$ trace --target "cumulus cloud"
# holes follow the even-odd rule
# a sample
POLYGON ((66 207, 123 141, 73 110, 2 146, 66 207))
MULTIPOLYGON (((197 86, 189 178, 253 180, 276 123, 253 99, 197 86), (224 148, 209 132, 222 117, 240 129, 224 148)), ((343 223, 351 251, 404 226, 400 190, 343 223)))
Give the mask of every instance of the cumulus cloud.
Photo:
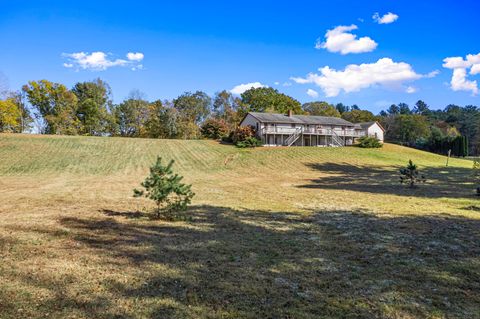
POLYGON ((131 52, 127 53, 127 59, 131 61, 142 61, 144 57, 144 54, 142 53, 137 52, 137 53, 136 53, 131 52))
POLYGON ((404 83, 413 81, 427 76, 416 73, 408 63, 402 62, 395 62, 389 58, 383 58, 374 63, 366 63, 358 65, 355 64, 347 65, 344 70, 336 70, 326 66, 318 69, 321 74, 311 73, 304 77, 292 77, 291 79, 299 84, 313 83, 320 87, 327 97, 334 97, 339 95, 342 90, 346 93, 355 92, 359 91, 363 89, 379 85, 389 87, 404 87, 404 83))
POLYGON ((395 22, 399 17, 398 15, 390 12, 387 13, 382 16, 380 16, 378 12, 372 16, 373 20, 379 24, 389 24, 395 22))
POLYGON ((357 39, 357 35, 350 32, 359 28, 353 24, 349 26, 338 26, 333 29, 327 31, 325 35, 325 40, 323 43, 319 38, 316 43, 315 48, 320 49, 325 49, 331 52, 338 52, 343 55, 351 53, 357 53, 370 52, 376 49, 378 44, 373 40, 369 37, 365 36, 357 39))
POLYGON ((416 88, 412 86, 408 86, 405 91, 407 93, 411 94, 417 92, 417 88, 416 88))
POLYGON ((476 54, 477 55, 468 54, 465 59, 462 57, 448 57, 443 60, 443 67, 448 69, 452 69, 453 72, 450 84, 450 88, 454 91, 471 91, 473 95, 477 95, 479 91, 479 88, 476 80, 472 81, 467 79, 467 70, 470 69, 470 75, 475 75, 480 73, 480 53, 476 54))
POLYGON ((239 95, 252 88, 255 88, 268 87, 259 82, 253 82, 251 83, 241 84, 236 86, 229 91, 232 92, 230 93, 239 95))
POLYGON ((136 64, 144 58, 143 53, 131 53, 131 52, 127 54, 127 60, 123 59, 112 59, 110 54, 99 51, 96 52, 89 53, 87 52, 67 53, 63 53, 62 56, 68 60, 62 65, 67 68, 76 68, 77 70, 84 69, 82 70, 103 71, 111 67, 122 66, 129 66, 133 69, 140 69, 139 65, 136 64))
POLYGON ((470 72, 470 74, 473 75, 480 74, 480 64, 475 64, 471 67, 470 72))
POLYGON ((308 93, 306 94, 313 98, 317 98, 319 96, 318 92, 312 89, 308 89, 306 93, 308 93))

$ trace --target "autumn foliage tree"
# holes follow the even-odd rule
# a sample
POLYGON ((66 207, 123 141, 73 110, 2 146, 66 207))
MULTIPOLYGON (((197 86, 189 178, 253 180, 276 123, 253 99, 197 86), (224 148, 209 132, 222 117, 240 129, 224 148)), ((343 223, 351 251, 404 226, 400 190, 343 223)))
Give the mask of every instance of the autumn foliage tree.
POLYGON ((13 98, 9 98, 4 100, 0 100, 0 132, 14 132, 20 125, 20 120, 22 115, 20 110, 17 106, 13 98))
POLYGON ((23 87, 23 91, 25 92, 30 103, 37 111, 45 122, 44 132, 48 134, 59 134, 74 135, 80 132, 81 123, 76 114, 78 100, 74 93, 66 88, 63 84, 55 83, 45 80, 33 81, 23 87))

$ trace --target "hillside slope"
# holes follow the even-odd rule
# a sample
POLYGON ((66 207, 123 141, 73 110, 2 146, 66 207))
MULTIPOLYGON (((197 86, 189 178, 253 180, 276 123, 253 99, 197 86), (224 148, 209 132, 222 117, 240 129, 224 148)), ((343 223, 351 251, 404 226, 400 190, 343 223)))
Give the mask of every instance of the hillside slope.
MULTIPOLYGON (((93 199, 110 201, 114 199, 123 205, 131 205, 130 191, 143 179, 156 156, 160 156, 166 160, 175 159, 175 168, 193 185, 197 195, 196 202, 237 208, 242 207, 286 210, 290 211, 331 207, 350 209, 366 208, 378 211, 383 207, 390 207, 384 212, 397 211, 403 213, 418 212, 418 206, 411 212, 406 205, 397 206, 387 205, 401 196, 403 201, 414 201, 416 205, 422 202, 426 205, 425 212, 440 209, 444 211, 457 208, 467 199, 472 199, 473 188, 470 175, 471 161, 450 158, 450 167, 445 167, 446 157, 409 148, 387 144, 381 149, 341 148, 322 148, 308 147, 240 149, 210 141, 137 139, 119 138, 13 135, 0 135, 0 175, 4 183, 19 185, 15 190, 42 185, 42 190, 63 202, 72 199, 78 204, 83 201, 88 202, 93 199), (416 190, 408 190, 398 184, 398 168, 407 164, 409 158, 418 164, 429 180, 429 185, 416 190), (83 192, 77 197, 73 192, 83 192)), ((46 193, 36 192, 31 200, 42 196, 46 193)))
MULTIPOLYGON (((281 168, 288 173, 289 168, 305 170, 304 163, 334 162, 355 165, 404 165, 408 159, 413 159, 421 165, 432 167, 445 165, 446 157, 386 143, 383 149, 364 149, 352 147, 344 148, 293 147, 289 148, 259 148, 251 150, 243 150, 211 141, 138 139, 120 138, 13 135, 0 135, 0 175, 12 175, 57 173, 99 174, 103 175, 143 170, 152 163, 157 155, 169 160, 174 159, 178 168, 184 172, 193 171, 211 172, 220 170, 227 171, 235 171, 242 167, 276 171, 281 168)), ((470 168, 471 162, 451 158, 449 166, 470 168)))

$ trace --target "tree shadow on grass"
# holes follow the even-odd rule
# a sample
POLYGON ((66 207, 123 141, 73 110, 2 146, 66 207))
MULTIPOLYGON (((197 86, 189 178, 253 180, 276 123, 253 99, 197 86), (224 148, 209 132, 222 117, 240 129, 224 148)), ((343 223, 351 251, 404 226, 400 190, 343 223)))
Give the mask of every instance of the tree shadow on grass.
MULTIPOLYGON (((102 272, 98 270, 98 284, 112 298, 88 298, 92 292, 85 288, 76 297, 65 292, 75 286, 75 280, 46 283, 24 278, 30 284, 38 284, 54 292, 54 296, 39 307, 39 318, 43 309, 75 312, 91 318, 134 317, 169 318, 337 318, 447 317, 472 318, 480 314, 480 220, 445 215, 420 217, 416 216, 384 217, 366 212, 325 211, 302 215, 279 212, 236 210, 221 207, 197 206, 190 209, 193 219, 190 223, 151 222, 122 216, 90 218, 68 217, 59 219, 60 227, 69 229, 69 239, 91 255, 92 261, 88 263, 92 271, 108 265, 111 273, 106 280, 102 272), (130 309, 120 309, 117 300, 134 304, 130 309), (128 273, 130 267, 141 269, 140 273, 128 273)), ((53 241, 59 232, 51 231, 53 241)), ((31 232, 40 232, 37 227, 31 232)))
POLYGON ((474 193, 475 187, 469 181, 471 174, 471 170, 466 168, 451 167, 419 168, 421 174, 426 176, 427 180, 427 184, 420 184, 416 189, 411 189, 400 183, 399 176, 399 168, 370 165, 353 165, 345 163, 315 163, 313 164, 307 164, 308 167, 325 175, 308 181, 310 183, 297 186, 301 188, 321 189, 346 190, 369 193, 390 194, 402 196, 409 196, 433 198, 448 197, 456 198, 461 197, 474 197, 474 193))
POLYGON ((140 211, 122 211, 122 212, 110 210, 111 209, 102 209, 101 212, 103 213, 107 216, 114 217, 118 216, 127 218, 132 219, 136 219, 149 217, 150 216, 145 213, 140 211))

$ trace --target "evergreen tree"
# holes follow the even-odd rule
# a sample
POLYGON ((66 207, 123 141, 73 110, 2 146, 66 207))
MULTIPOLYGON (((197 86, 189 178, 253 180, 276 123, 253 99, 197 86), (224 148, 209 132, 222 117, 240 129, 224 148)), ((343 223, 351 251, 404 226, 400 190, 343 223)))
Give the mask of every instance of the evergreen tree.
POLYGON ((186 210, 187 206, 195 194, 191 190, 191 185, 187 185, 181 182, 183 177, 173 173, 172 167, 175 161, 171 160, 167 166, 163 166, 161 157, 157 157, 156 163, 150 169, 150 174, 141 185, 143 188, 142 190, 134 189, 134 197, 145 197, 154 201, 157 206, 155 210, 156 217, 159 218, 162 214, 168 219, 174 219, 178 217, 177 213, 186 210))
POLYGON ((404 184, 408 184, 409 188, 414 188, 416 183, 422 182, 422 183, 426 182, 426 178, 423 174, 422 176, 418 170, 417 164, 416 166, 412 161, 413 160, 409 160, 407 167, 403 168, 400 169, 400 183, 404 184))

